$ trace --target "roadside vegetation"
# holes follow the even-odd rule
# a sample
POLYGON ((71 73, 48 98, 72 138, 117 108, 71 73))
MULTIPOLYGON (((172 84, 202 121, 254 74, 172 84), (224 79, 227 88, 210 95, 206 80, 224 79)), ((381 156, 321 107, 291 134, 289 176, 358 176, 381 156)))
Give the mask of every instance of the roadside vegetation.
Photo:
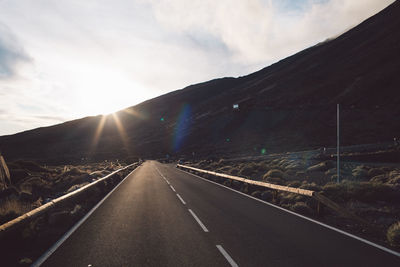
MULTIPOLYGON (((7 222, 58 197, 74 191, 107 175, 127 164, 124 163, 112 162, 89 163, 78 165, 46 166, 30 161, 18 161, 7 163, 10 176, 2 180, 0 194, 0 225, 7 222)), ((15 230, 3 235, 0 240, 0 246, 6 256, 1 259, 4 266, 29 266, 81 218, 124 177, 133 169, 128 169, 118 173, 94 187, 90 187, 85 192, 37 217, 15 230)))
POLYGON ((20 160, 18 161, 7 163, 10 174, 10 182, 3 184, 3 188, 0 192, 0 225, 46 203, 51 200, 73 191, 111 173, 113 171, 123 167, 118 163, 108 162, 94 163, 72 166, 73 165, 51 166, 44 166, 31 161, 24 161, 20 160))
MULTIPOLYGON (((275 184, 316 191, 332 200, 371 225, 374 230, 369 232, 365 227, 341 217, 334 212, 326 208, 323 216, 318 219, 364 236, 367 235, 395 248, 400 246, 400 166, 393 164, 384 164, 372 163, 366 164, 354 162, 345 162, 341 164, 340 173, 340 182, 337 184, 337 175, 336 162, 325 157, 295 157, 288 155, 281 155, 258 161, 241 161, 222 159, 207 159, 185 164, 198 168, 243 177, 249 179, 275 184)), ((317 217, 317 203, 314 199, 296 194, 276 191, 241 183, 237 181, 221 178, 220 182, 243 192, 301 214, 312 217, 317 217)))

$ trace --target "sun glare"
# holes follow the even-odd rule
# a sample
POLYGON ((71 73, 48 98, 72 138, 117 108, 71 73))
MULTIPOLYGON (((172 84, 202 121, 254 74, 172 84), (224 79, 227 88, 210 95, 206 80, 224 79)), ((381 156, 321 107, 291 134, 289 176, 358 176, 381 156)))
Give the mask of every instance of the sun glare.
POLYGON ((78 97, 80 113, 83 115, 93 115, 104 114, 102 115, 110 114, 130 106, 146 99, 146 90, 144 90, 129 77, 122 72, 98 69, 84 73, 88 74, 80 79, 78 97))

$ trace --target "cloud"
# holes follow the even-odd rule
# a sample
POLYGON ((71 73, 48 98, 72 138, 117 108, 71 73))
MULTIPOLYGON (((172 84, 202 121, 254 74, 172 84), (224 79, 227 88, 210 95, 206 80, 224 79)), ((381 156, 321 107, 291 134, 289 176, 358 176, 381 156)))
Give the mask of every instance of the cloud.
POLYGON ((19 42, 15 36, 8 27, 1 23, 0 24, 0 79, 3 79, 15 77, 17 74, 17 65, 22 62, 28 62, 32 60, 25 52, 19 42))
POLYGON ((197 31, 220 41, 231 54, 233 63, 240 64, 250 64, 271 63, 330 37, 335 36, 352 27, 389 5, 394 0, 311 0, 307 1, 275 0, 249 0, 245 1, 237 0, 221 0, 217 1, 209 0, 150 0, 156 19, 167 29, 182 33, 196 35, 197 31))
POLYGON ((224 76, 242 76, 267 66, 289 55, 343 32, 387 6, 392 0, 217 0, 113 0, 71 0, 66 1, 0 1, 0 108, 0 134, 9 133, 80 117, 111 112, 188 85, 224 76))

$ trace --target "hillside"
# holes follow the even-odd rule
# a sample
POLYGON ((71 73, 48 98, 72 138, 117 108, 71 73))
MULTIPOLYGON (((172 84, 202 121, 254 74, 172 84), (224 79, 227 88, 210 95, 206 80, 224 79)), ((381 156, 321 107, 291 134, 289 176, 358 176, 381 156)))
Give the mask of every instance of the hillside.
POLYGON ((396 121, 400 114, 400 77, 398 73, 400 64, 400 1, 396 2, 377 14, 335 39, 318 44, 252 74, 237 78, 222 78, 190 86, 147 101, 117 113, 118 121, 111 115, 106 118, 102 127, 102 116, 89 117, 52 126, 0 137, 0 148, 7 159, 25 158, 46 161, 67 161, 85 158, 100 159, 129 156, 158 157, 166 154, 187 155, 195 154, 203 156, 221 154, 258 154, 264 152, 289 151, 335 145, 336 139, 336 104, 340 102, 342 109, 341 119, 343 145, 388 141, 400 136, 400 125, 396 121), (239 110, 233 110, 232 104, 239 104, 239 110), (95 134, 98 128, 104 128, 101 134, 95 134))

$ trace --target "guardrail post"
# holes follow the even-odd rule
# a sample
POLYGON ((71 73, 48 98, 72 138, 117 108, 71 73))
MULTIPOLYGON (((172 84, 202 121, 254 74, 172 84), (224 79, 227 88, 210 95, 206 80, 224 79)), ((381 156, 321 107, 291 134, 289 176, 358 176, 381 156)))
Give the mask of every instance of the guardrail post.
POLYGON ((322 216, 323 212, 323 206, 321 202, 319 201, 317 201, 317 214, 318 216, 322 216))

